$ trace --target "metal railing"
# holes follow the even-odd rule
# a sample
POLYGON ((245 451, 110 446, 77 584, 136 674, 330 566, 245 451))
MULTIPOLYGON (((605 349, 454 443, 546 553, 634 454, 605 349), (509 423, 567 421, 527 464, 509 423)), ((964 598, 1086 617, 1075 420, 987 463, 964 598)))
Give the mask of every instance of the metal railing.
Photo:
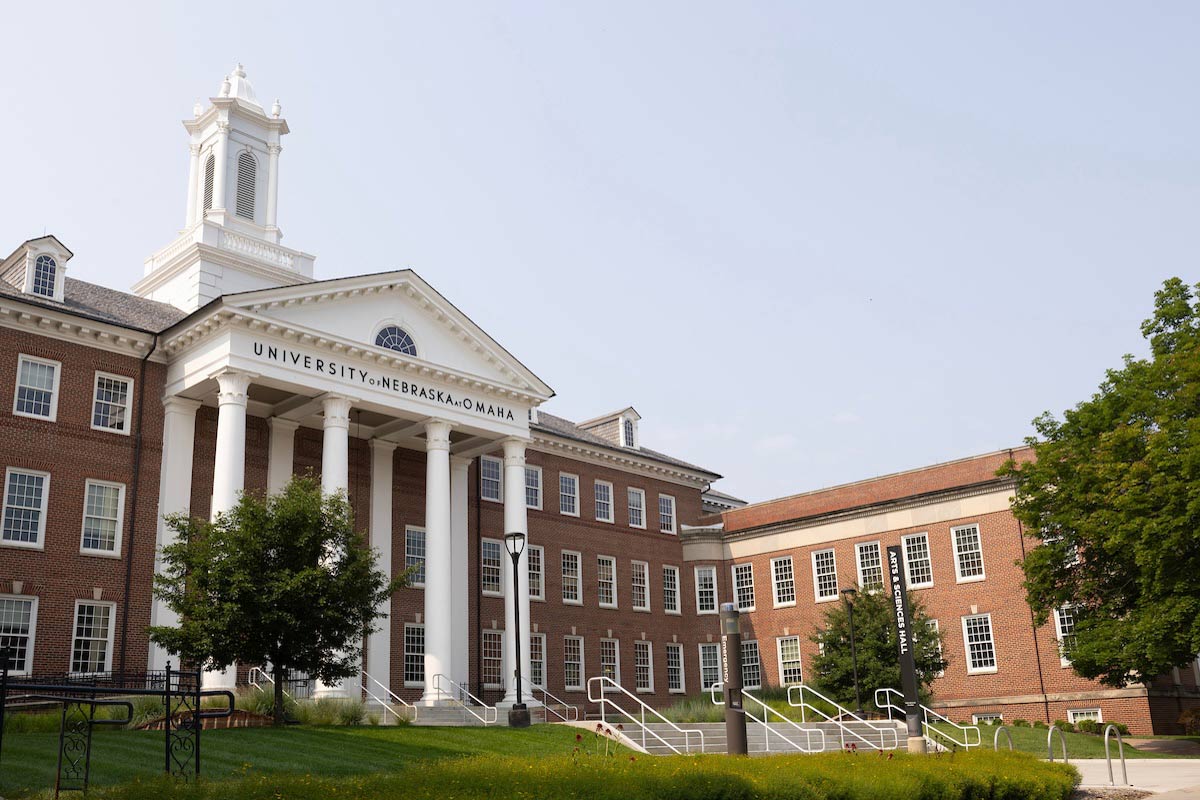
POLYGON ((496 724, 498 717, 497 707, 488 705, 472 694, 464 687, 441 673, 433 675, 433 689, 438 693, 439 697, 443 696, 462 707, 465 711, 485 725, 496 724))
POLYGON ((994 736, 993 747, 994 751, 999 751, 999 737, 1001 732, 1003 732, 1007 738, 1008 744, 1008 748, 1011 752, 1014 748, 1011 732, 1008 730, 1007 726, 999 725, 996 729, 994 736))
POLYGON ((676 754, 691 753, 693 736, 699 739, 699 752, 704 753, 704 735, 702 731, 693 729, 684 729, 667 719, 661 714, 607 676, 598 676, 588 679, 587 685, 588 701, 599 704, 602 722, 607 723, 606 710, 609 706, 624 719, 640 725, 642 750, 646 750, 646 738, 648 734, 676 754), (656 732, 646 727, 646 712, 658 720, 684 736, 684 751, 682 752, 656 732), (610 694, 623 694, 635 703, 639 709, 638 717, 629 713, 610 697, 610 694))
POLYGON ((417 714, 417 706, 406 701, 386 686, 366 672, 362 670, 362 691, 387 712, 392 714, 399 722, 406 718, 394 709, 393 704, 399 704, 409 711, 408 721, 415 721, 417 714), (370 688, 372 684, 389 699, 382 699, 370 688))
POLYGON ((787 695, 789 706, 800 708, 802 721, 806 721, 806 710, 811 711, 826 721, 837 725, 840 731, 842 748, 845 749, 847 733, 871 747, 875 747, 874 743, 859 733, 849 728, 840 718, 847 717, 879 734, 879 750, 899 749, 899 733, 895 727, 877 726, 805 684, 799 684, 788 687, 787 695), (805 700, 806 692, 837 709, 839 718, 835 719, 820 709, 805 700), (799 693, 799 703, 793 700, 793 691, 799 693), (886 744, 889 733, 892 741, 891 749, 886 744))
MULTIPOLYGON (((1123 752, 1123 740, 1120 732, 1116 725, 1109 724, 1105 727, 1104 736, 1105 754, 1110 781, 1110 785, 1116 786, 1113 772, 1112 761, 1109 749, 1109 739, 1110 733, 1116 733, 1118 745, 1118 749, 1123 778, 1123 785, 1130 785, 1127 772, 1126 764, 1123 752)), ((1066 761, 1065 752, 1064 754, 1064 762, 1066 761)))
MULTIPOLYGON (((923 705, 918 705, 922 711, 922 727, 926 738, 937 745, 942 744, 933 738, 934 733, 956 746, 966 749, 981 746, 981 734, 978 726, 958 724, 928 707, 923 705), (932 717, 938 724, 947 726, 961 732, 962 740, 957 739, 946 731, 934 726, 930 719, 932 717), (970 735, 974 732, 974 742, 970 735)), ((875 691, 874 696, 875 706, 880 709, 888 708, 888 717, 892 720, 892 711, 898 712, 903 720, 905 712, 903 707, 895 705, 889 697, 894 696, 903 700, 902 692, 889 688, 880 688, 875 691)))
POLYGON ((549 715, 552 714, 561 721, 566 722, 578 721, 580 717, 579 708, 564 701, 546 690, 544 686, 537 684, 522 676, 522 685, 532 698, 536 699, 536 694, 541 693, 541 706, 545 721, 549 722, 549 715), (555 706, 561 707, 561 711, 556 710, 555 706))
MULTIPOLYGON (((761 708, 762 718, 757 717, 743 704, 743 711, 751 720, 763 726, 765 751, 771 752, 771 735, 774 734, 796 750, 803 753, 824 752, 826 744, 824 731, 818 728, 805 728, 770 706, 747 690, 741 689, 743 701, 750 700, 761 708), (776 725, 782 723, 790 726, 805 735, 805 747, 793 741, 781 732, 773 729, 768 721, 773 713, 779 720, 776 725), (819 747, 813 749, 812 738, 815 733, 820 741, 819 747)), ((710 688, 712 702, 716 705, 725 705, 723 694, 724 689, 723 682, 716 682, 710 688)))
POLYGON ((1062 730, 1055 725, 1051 725, 1048 731, 1047 737, 1048 759, 1051 763, 1054 761, 1053 748, 1053 737, 1055 733, 1059 734, 1062 758, 1063 763, 1068 763, 1067 746, 1065 736, 1062 730))
MULTIPOLYGON (((311 679, 307 677, 289 677, 283 681, 284 688, 283 692, 286 697, 293 700, 304 700, 311 699, 311 679)), ((275 680, 267 669, 259 667, 251 667, 247 676, 247 684, 256 689, 265 690, 268 684, 273 691, 275 680)))

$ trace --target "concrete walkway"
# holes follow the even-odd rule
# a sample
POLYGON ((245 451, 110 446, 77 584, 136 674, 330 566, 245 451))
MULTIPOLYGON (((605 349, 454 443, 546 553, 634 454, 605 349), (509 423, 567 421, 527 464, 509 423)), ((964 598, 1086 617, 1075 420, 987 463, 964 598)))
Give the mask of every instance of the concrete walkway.
MULTIPOLYGON (((1188 794, 1173 795, 1168 800, 1200 800, 1200 759, 1127 759, 1126 763, 1128 771, 1129 782, 1132 786, 1156 793, 1161 793, 1188 790, 1188 794)), ((1083 786, 1109 786, 1107 766, 1105 759, 1071 759, 1069 763, 1080 771, 1083 786)), ((1118 787, 1122 781, 1120 763, 1114 754, 1113 771, 1118 787)))

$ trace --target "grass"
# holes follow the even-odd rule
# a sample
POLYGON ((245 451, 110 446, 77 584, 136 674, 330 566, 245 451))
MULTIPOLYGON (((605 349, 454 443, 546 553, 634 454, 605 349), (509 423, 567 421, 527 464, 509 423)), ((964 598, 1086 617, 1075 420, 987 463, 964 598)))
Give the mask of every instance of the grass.
MULTIPOLYGON (((1013 750, 1033 754, 1045 760, 1047 754, 1047 741, 1048 729, 1006 726, 1006 730, 1012 735, 1013 750)), ((1074 733, 1065 733, 1068 758, 1104 758, 1104 744, 1102 736, 1074 733)), ((1143 758, 1177 758, 1178 756, 1141 751, 1126 744, 1124 750, 1126 759, 1143 758)), ((991 750, 996 732, 996 726, 980 725, 981 744, 984 749, 991 750)), ((934 726, 943 729, 961 741, 962 732, 944 725, 934 726)), ((1057 761, 1061 756, 1061 747, 1058 736, 1054 736, 1054 756, 1057 761)), ((1113 758, 1118 757, 1115 736, 1110 739, 1110 747, 1113 758)), ((1007 749, 1007 739, 1000 734, 1000 749, 1007 749)), ((946 744, 946 739, 935 737, 941 743, 946 744)))

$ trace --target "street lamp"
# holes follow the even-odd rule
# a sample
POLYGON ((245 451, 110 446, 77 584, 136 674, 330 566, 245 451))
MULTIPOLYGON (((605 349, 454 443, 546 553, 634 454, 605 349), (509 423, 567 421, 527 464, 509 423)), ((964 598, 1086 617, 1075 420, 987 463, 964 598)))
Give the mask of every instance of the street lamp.
POLYGON ((505 535, 506 547, 512 561, 514 624, 515 629, 512 633, 515 645, 515 662, 514 672, 516 683, 516 702, 508 711, 509 726, 515 728, 530 727, 530 716, 527 706, 523 703, 521 665, 521 637, 519 577, 518 563, 526 542, 526 535, 521 532, 511 532, 505 535))
POLYGON ((856 647, 853 620, 853 611, 854 607, 853 600, 858 592, 853 588, 847 588, 840 591, 846 603, 848 611, 850 641, 852 656, 852 665, 855 695, 856 701, 856 710, 861 716, 862 710, 857 665, 856 647))

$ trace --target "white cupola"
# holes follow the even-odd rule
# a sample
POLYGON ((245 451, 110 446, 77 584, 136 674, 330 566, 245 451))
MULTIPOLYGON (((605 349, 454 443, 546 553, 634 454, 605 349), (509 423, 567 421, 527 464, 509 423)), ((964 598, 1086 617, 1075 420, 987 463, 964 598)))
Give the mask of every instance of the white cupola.
POLYGON ((305 282, 312 279, 314 256, 281 245, 282 233, 277 222, 280 138, 290 132, 277 99, 268 113, 260 103, 241 63, 222 81, 217 96, 210 98, 208 107, 197 101, 191 119, 182 122, 189 135, 190 162, 185 224, 177 239, 146 260, 145 276, 133 289, 139 295, 166 302, 191 311, 223 294, 305 282))

